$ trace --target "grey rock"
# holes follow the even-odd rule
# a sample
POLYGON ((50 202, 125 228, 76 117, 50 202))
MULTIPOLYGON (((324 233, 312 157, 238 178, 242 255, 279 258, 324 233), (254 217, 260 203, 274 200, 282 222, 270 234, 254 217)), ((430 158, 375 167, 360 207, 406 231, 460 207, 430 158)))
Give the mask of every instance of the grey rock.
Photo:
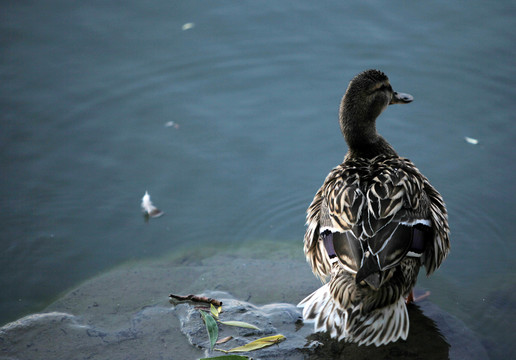
POLYGON ((226 349, 236 347, 261 337, 280 333, 287 339, 279 344, 246 354, 256 359, 395 359, 487 359, 486 352, 474 334, 463 323, 426 300, 410 308, 411 330, 407 340, 379 348, 358 346, 332 340, 325 334, 313 334, 312 324, 302 324, 300 311, 294 304, 320 285, 309 271, 301 256, 291 256, 274 248, 278 259, 261 259, 253 249, 251 257, 241 253, 200 258, 193 255, 193 262, 178 259, 135 264, 116 269, 84 283, 49 306, 43 313, 31 315, 0 327, 0 360, 79 359, 101 360, 194 359, 222 354, 208 351, 208 334, 194 304, 185 303, 174 306, 168 302, 168 293, 173 292, 179 294, 203 294, 224 301, 221 320, 237 320, 256 324, 262 331, 220 325, 220 338, 230 335, 235 338, 219 347, 226 349), (216 289, 221 291, 206 291, 206 289, 216 289))
MULTIPOLYGON (((97 324, 86 324, 83 318, 66 313, 54 312, 30 315, 0 328, 0 359, 4 360, 9 359, 111 359, 115 360, 128 359, 178 359, 173 355, 187 352, 185 341, 173 342, 176 327, 174 311, 171 307, 162 307, 156 306, 143 309, 133 315, 131 322, 127 326, 108 330, 104 329, 97 324)), ((182 340, 182 336, 175 336, 182 340)))

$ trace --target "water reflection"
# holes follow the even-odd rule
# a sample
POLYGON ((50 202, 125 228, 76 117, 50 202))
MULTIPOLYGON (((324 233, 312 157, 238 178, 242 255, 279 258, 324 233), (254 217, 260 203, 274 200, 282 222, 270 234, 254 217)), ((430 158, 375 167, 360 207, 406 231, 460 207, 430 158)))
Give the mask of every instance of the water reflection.
POLYGON ((325 334, 318 333, 310 336, 308 340, 323 343, 316 350, 307 357, 309 360, 326 359, 421 359, 435 360, 440 359, 485 359, 487 355, 480 343, 467 331, 457 331, 460 327, 454 320, 429 304, 420 306, 411 304, 408 308, 410 319, 410 331, 407 340, 389 344, 381 347, 369 346, 358 346, 354 344, 336 341, 325 334), (429 316, 424 314, 429 312, 429 316), (438 320, 438 324, 433 319, 438 320))

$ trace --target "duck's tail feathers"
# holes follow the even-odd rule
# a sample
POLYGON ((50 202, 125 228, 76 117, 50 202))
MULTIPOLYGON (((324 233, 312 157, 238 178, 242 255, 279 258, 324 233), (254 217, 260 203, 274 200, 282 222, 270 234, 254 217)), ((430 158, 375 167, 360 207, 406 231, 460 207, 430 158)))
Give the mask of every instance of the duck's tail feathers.
POLYGON ((394 342, 400 339, 406 340, 409 332, 409 319, 404 297, 400 297, 396 303, 374 310, 366 314, 360 314, 360 310, 356 308, 350 313, 349 330, 351 334, 351 341, 356 342, 360 345, 373 345, 378 346, 394 342))
POLYGON ((333 299, 329 291, 329 285, 324 285, 301 301, 297 306, 303 308, 303 317, 305 322, 314 322, 314 332, 327 331, 332 338, 358 343, 358 345, 373 345, 378 346, 394 342, 400 339, 406 340, 409 329, 409 317, 403 296, 396 303, 372 311, 363 315, 360 305, 342 309, 333 299))
POLYGON ((347 319, 348 313, 343 309, 339 308, 333 300, 329 290, 329 284, 326 284, 308 296, 296 306, 303 308, 303 319, 307 322, 314 322, 314 331, 317 332, 326 331, 330 333, 331 337, 339 339, 347 338, 349 335, 346 330, 347 319))

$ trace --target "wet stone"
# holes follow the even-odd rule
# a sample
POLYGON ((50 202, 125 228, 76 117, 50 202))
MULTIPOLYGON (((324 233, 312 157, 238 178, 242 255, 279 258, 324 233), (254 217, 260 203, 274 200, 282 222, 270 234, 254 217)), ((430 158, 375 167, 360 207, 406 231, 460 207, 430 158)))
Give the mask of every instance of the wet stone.
POLYGON ((220 319, 224 321, 243 321, 259 327, 260 331, 219 324, 219 340, 232 335, 233 340, 214 346, 225 350, 246 344, 261 337, 282 334, 287 338, 274 346, 242 354, 256 359, 311 359, 487 359, 486 351, 473 332, 462 322, 435 305, 428 298, 409 308, 410 330, 407 340, 380 347, 366 347, 333 340, 323 333, 313 334, 313 325, 301 322, 301 311, 293 305, 319 286, 302 258, 283 256, 280 261, 260 258, 253 252, 253 259, 241 253, 237 256, 219 255, 197 261, 195 266, 175 261, 154 262, 116 269, 84 283, 49 306, 44 312, 27 316, 0 327, 0 360, 25 359, 37 360, 41 359, 66 360, 84 359, 99 360, 196 359, 223 355, 223 352, 209 351, 207 330, 197 308, 199 303, 169 303, 169 293, 203 295, 223 301, 220 319), (226 291, 209 291, 205 289, 220 289, 226 291))
MULTIPOLYGON (((315 346, 319 342, 306 339, 311 331, 310 327, 302 327, 302 318, 300 309, 291 304, 279 303, 256 306, 248 302, 238 300, 223 292, 205 292, 203 296, 214 298, 223 302, 222 308, 223 312, 218 316, 221 321, 241 321, 257 326, 260 330, 251 329, 219 324, 219 339, 231 336, 231 340, 223 344, 218 345, 214 347, 226 350, 244 345, 259 338, 281 334, 288 338, 281 343, 249 353, 255 359, 305 359, 306 350, 315 346)), ((190 303, 181 303, 176 306, 176 315, 180 318, 181 330, 191 344, 206 351, 208 357, 209 342, 206 327, 200 315, 198 305, 190 303)), ((222 355, 222 352, 215 351, 210 356, 222 355)))

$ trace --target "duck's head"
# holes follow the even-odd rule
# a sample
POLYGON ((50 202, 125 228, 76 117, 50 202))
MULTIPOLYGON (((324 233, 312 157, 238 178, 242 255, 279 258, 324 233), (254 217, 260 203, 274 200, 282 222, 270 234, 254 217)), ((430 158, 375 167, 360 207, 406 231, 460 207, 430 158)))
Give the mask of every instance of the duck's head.
POLYGON ((390 85, 388 77, 382 72, 377 70, 366 70, 353 78, 349 84, 345 94, 341 102, 339 115, 341 130, 350 148, 360 146, 366 146, 377 141, 379 137, 376 131, 376 119, 388 105, 409 103, 414 99, 411 95, 403 93, 395 92, 390 85))

